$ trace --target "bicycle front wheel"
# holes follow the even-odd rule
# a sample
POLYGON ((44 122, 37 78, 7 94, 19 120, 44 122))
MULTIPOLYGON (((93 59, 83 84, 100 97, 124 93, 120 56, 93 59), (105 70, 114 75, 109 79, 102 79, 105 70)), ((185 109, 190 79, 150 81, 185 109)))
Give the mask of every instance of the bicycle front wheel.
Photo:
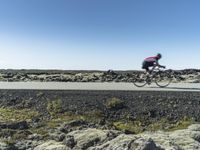
POLYGON ((147 79, 146 74, 142 73, 140 73, 136 75, 134 80, 133 83, 134 85, 138 87, 142 87, 146 85, 147 84, 146 79, 146 77, 147 79))
POLYGON ((170 84, 172 80, 172 76, 171 73, 165 71, 161 71, 156 73, 155 81, 156 85, 162 88, 166 87, 170 84))

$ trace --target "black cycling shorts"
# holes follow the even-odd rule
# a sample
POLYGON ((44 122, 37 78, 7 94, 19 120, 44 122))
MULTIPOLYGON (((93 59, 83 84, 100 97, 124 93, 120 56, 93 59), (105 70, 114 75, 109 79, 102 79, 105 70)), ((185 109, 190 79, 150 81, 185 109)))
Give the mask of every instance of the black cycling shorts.
POLYGON ((149 66, 150 67, 154 66, 154 62, 150 62, 144 61, 142 65, 142 69, 146 69, 149 70, 149 66))

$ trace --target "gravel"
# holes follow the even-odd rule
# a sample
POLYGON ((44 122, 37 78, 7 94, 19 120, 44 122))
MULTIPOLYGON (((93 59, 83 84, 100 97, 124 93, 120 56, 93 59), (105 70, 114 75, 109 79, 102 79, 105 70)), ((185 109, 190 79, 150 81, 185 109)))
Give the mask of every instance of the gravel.
POLYGON ((48 115, 47 104, 52 101, 60 100, 62 105, 62 112, 70 112, 74 114, 84 114, 88 112, 101 112, 106 120, 112 120, 125 119, 124 117, 127 113, 131 119, 143 118, 143 120, 156 121, 164 117, 170 120, 175 121, 184 117, 192 118, 197 121, 200 121, 200 92, 187 92, 165 91, 69 91, 62 91, 40 90, 0 90, 0 107, 8 107, 20 109, 21 108, 33 108, 37 110, 47 117, 48 115), (106 105, 109 99, 113 98, 120 99, 123 103, 123 107, 119 107, 118 109, 111 109, 106 105))

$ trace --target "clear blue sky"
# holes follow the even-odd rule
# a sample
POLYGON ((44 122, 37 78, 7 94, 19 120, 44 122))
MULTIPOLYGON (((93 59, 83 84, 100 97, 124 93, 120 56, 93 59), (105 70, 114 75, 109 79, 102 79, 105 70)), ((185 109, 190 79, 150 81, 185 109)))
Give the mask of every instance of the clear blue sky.
POLYGON ((0 68, 10 68, 19 69, 23 68, 52 69, 96 69, 100 70, 117 69, 140 69, 142 61, 145 57, 153 55, 159 52, 164 56, 160 63, 174 69, 193 68, 200 68, 200 8, 200 0, 0 0, 0 68))

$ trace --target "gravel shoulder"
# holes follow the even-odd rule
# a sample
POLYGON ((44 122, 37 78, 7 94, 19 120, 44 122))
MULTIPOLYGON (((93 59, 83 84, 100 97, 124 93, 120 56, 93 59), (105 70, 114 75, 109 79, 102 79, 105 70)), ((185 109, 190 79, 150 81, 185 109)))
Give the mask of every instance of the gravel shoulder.
POLYGON ((102 91, 74 90, 15 90, 0 90, 0 107, 10 107, 18 109, 21 108, 28 108, 35 109, 45 114, 48 111, 47 108, 48 103, 53 101, 60 100, 62 105, 62 112, 71 112, 77 114, 83 114, 89 112, 97 111, 101 112, 106 119, 124 119, 123 115, 129 113, 130 117, 135 118, 142 117, 148 120, 158 120, 164 117, 168 117, 174 120, 179 119, 185 117, 195 118, 195 120, 200 121, 200 92, 162 91, 102 91), (123 106, 119 108, 115 108, 111 109, 107 108, 107 103, 111 98, 116 98, 122 101, 123 106))

